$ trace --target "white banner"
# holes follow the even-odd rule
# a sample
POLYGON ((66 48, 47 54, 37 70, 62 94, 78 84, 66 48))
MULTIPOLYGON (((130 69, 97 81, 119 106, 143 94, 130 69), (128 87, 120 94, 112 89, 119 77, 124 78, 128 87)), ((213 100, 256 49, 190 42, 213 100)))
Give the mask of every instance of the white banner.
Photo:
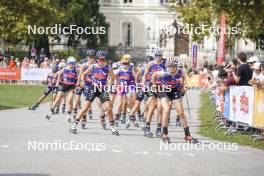
POLYGON ((253 87, 245 86, 231 86, 230 89, 230 120, 240 122, 245 123, 251 126, 252 124, 253 114, 254 94, 254 89, 253 87))
POLYGON ((31 68, 27 69, 21 69, 21 80, 36 80, 45 81, 47 78, 47 76, 50 72, 51 74, 52 69, 48 69, 36 68, 31 68))

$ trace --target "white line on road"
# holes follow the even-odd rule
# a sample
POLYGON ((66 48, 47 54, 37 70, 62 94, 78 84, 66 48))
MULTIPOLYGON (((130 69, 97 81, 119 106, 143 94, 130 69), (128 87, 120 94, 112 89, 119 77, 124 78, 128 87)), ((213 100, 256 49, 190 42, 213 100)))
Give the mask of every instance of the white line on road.
POLYGON ((142 154, 147 155, 149 153, 146 151, 142 151, 144 152, 134 152, 134 154, 142 154))
POLYGON ((10 146, 8 145, 2 145, 1 148, 8 148, 10 146))

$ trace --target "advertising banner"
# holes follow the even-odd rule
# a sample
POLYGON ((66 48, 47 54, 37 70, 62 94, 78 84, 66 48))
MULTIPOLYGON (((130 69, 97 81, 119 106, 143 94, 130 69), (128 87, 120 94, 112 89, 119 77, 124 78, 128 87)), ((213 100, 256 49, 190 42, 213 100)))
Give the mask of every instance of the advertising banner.
POLYGON ((224 103, 224 117, 228 119, 230 119, 230 91, 228 88, 225 92, 224 103))
POLYGON ((253 87, 245 86, 231 86, 230 89, 230 103, 230 120, 245 123, 251 126, 252 125, 253 113, 254 93, 254 89, 253 87))
POLYGON ((4 68, 0 68, 0 80, 20 80, 21 76, 21 74, 20 69, 14 69, 4 68))
POLYGON ((35 68, 32 68, 28 69, 22 69, 21 72, 21 80, 34 80, 45 81, 47 79, 47 75, 52 71, 51 69, 47 69, 35 68))
POLYGON ((256 127, 264 127, 264 89, 255 89, 254 96, 254 104, 253 121, 253 126, 256 127))

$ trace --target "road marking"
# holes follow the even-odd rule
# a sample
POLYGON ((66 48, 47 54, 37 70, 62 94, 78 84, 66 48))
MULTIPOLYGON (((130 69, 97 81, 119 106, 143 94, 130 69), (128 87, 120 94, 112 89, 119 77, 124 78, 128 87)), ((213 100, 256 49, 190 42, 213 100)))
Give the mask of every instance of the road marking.
POLYGON ((10 146, 8 145, 3 145, 0 147, 4 148, 8 148, 10 146))
POLYGON ((149 153, 146 151, 142 151, 144 152, 134 152, 134 154, 142 154, 147 155, 149 153))
POLYGON ((113 152, 118 153, 120 153, 124 150, 116 150, 112 149, 113 152))
POLYGON ((170 156, 170 153, 160 152, 156 152, 156 154, 161 155, 170 156))
POLYGON ((196 156, 192 153, 185 153, 183 154, 191 157, 193 157, 196 156))

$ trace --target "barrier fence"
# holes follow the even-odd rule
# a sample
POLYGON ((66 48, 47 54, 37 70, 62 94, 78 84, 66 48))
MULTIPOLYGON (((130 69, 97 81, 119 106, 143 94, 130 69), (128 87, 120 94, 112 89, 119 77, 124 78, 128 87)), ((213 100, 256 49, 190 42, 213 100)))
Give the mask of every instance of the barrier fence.
POLYGON ((256 131, 256 136, 255 140, 263 139, 264 121, 264 89, 258 89, 253 87, 247 86, 230 86, 227 90, 223 92, 218 89, 212 91, 212 98, 215 104, 215 107, 219 113, 215 113, 215 117, 218 121, 218 125, 216 128, 220 127, 227 128, 226 135, 234 133, 241 131, 247 131, 250 129, 260 129, 256 131))

